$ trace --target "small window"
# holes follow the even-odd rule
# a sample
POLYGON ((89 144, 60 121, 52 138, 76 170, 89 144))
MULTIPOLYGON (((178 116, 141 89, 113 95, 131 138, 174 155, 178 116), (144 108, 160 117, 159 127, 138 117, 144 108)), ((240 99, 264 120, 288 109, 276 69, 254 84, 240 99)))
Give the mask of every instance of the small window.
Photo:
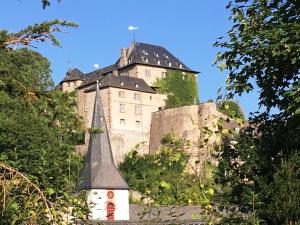
POLYGON ((150 101, 152 101, 152 96, 150 96, 150 101))
POLYGON ((131 62, 131 58, 128 59, 128 64, 132 63, 131 62))
POLYGON ((165 62, 168 64, 169 67, 173 66, 172 65, 172 63, 168 61, 165 62))
POLYGON ((140 86, 137 84, 135 84, 135 87, 138 88, 140 86))
POLYGON ((181 64, 179 66, 181 70, 183 67, 183 65, 181 64))
POLYGON ((148 59, 144 57, 142 57, 142 61, 146 63, 148 63, 148 59))
POLYGON ((135 113, 136 115, 140 115, 141 113, 141 106, 137 105, 135 107, 135 113))
POLYGON ((125 113, 126 112, 125 109, 125 104, 121 103, 120 106, 120 111, 121 113, 125 113))
POLYGON ((145 50, 142 51, 144 55, 148 55, 148 52, 145 50))
POLYGON ((136 121, 136 128, 140 128, 141 126, 141 122, 140 121, 136 121))
POLYGON ((162 111, 162 107, 158 107, 158 111, 162 111))
POLYGON ((123 91, 119 91, 119 98, 125 98, 125 92, 123 91))
POLYGON ((147 69, 145 69, 145 75, 148 77, 152 76, 151 75, 151 70, 147 69))
POLYGON ((121 80, 120 85, 122 85, 123 87, 124 83, 123 80, 122 82, 121 80))
POLYGON ((68 82, 68 87, 70 87, 70 82, 68 82))
POLYGON ((158 60, 156 61, 159 66, 160 64, 160 60, 158 60))
POLYGON ((140 94, 138 93, 134 93, 134 100, 140 100, 140 94))
POLYGON ((169 56, 165 54, 164 53, 164 57, 167 59, 169 59, 169 56))
POLYGON ((155 57, 159 57, 159 54, 158 53, 154 53, 155 57))
POLYGON ((120 125, 125 126, 126 125, 125 120, 126 119, 120 119, 120 125))

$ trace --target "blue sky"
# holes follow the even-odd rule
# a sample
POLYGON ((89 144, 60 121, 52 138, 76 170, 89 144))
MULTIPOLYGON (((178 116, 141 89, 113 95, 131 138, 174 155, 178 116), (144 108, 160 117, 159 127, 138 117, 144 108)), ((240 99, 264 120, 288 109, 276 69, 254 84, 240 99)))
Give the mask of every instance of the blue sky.
MULTIPOLYGON (((43 11, 40 0, 2 0, 2 8, 0 16, 0 29, 6 29, 12 32, 20 30, 28 25, 57 18, 78 23, 79 27, 75 29, 68 29, 66 33, 57 35, 63 47, 59 48, 47 44, 39 45, 37 50, 50 60, 53 73, 53 80, 57 83, 62 80, 69 67, 78 68, 85 73, 94 70, 93 64, 99 64, 101 68, 115 62, 119 56, 120 48, 129 46, 133 39, 133 33, 127 30, 129 25, 139 26, 136 35, 136 41, 163 46, 191 68, 201 72, 198 77, 199 94, 201 102, 216 98, 218 88, 225 85, 226 72, 221 73, 217 67, 212 64, 219 49, 214 48, 213 44, 218 37, 226 35, 232 24, 228 21, 229 13, 225 8, 228 1, 224 0, 144 0, 62 0, 60 4, 53 0, 53 5, 43 11)), ((246 114, 257 110, 257 94, 252 93, 237 99, 240 103, 246 114)))

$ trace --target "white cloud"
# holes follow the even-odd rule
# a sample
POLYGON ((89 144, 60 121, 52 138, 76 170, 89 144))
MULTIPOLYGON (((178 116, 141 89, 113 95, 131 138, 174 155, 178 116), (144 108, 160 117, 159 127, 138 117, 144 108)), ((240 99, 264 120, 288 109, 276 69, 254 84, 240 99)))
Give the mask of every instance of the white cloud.
POLYGON ((93 66, 95 67, 93 68, 97 68, 95 69, 99 68, 99 64, 94 64, 93 66))
POLYGON ((128 25, 128 30, 137 30, 138 28, 139 27, 130 25, 129 27, 128 25))

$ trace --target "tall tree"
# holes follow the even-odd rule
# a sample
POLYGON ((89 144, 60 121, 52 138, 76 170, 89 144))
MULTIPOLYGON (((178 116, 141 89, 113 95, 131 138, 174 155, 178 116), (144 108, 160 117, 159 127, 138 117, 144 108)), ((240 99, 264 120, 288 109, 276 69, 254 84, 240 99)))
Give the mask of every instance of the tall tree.
POLYGON ((299 78, 300 64, 300 2, 296 0, 234 0, 229 3, 227 7, 232 13, 231 18, 234 24, 228 33, 228 41, 219 40, 215 45, 224 49, 224 52, 218 54, 218 61, 220 69, 229 71, 227 82, 228 97, 232 97, 237 94, 253 91, 255 85, 259 90, 259 105, 265 109, 263 112, 253 113, 250 119, 250 127, 246 129, 229 145, 225 146, 221 155, 223 160, 220 164, 221 181, 230 188, 229 197, 229 203, 238 205, 242 212, 250 213, 253 220, 247 220, 252 224, 258 221, 264 224, 298 224, 300 220, 299 202, 300 194, 300 160, 299 156, 300 142, 300 82, 299 78))

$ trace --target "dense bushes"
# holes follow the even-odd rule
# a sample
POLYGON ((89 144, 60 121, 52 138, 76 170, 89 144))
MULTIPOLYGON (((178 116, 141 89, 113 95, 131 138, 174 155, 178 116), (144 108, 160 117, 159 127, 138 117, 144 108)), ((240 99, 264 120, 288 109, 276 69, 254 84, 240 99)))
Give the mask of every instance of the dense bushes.
POLYGON ((141 155, 135 150, 126 155, 124 162, 120 164, 119 168, 130 186, 131 190, 135 190, 142 194, 143 197, 149 198, 159 205, 209 205, 210 200, 214 193, 213 189, 202 184, 199 178, 194 174, 189 174, 187 170, 187 164, 189 157, 189 155, 186 150, 188 147, 188 143, 182 140, 177 138, 172 134, 167 134, 163 140, 163 145, 157 153, 152 155, 141 155))

